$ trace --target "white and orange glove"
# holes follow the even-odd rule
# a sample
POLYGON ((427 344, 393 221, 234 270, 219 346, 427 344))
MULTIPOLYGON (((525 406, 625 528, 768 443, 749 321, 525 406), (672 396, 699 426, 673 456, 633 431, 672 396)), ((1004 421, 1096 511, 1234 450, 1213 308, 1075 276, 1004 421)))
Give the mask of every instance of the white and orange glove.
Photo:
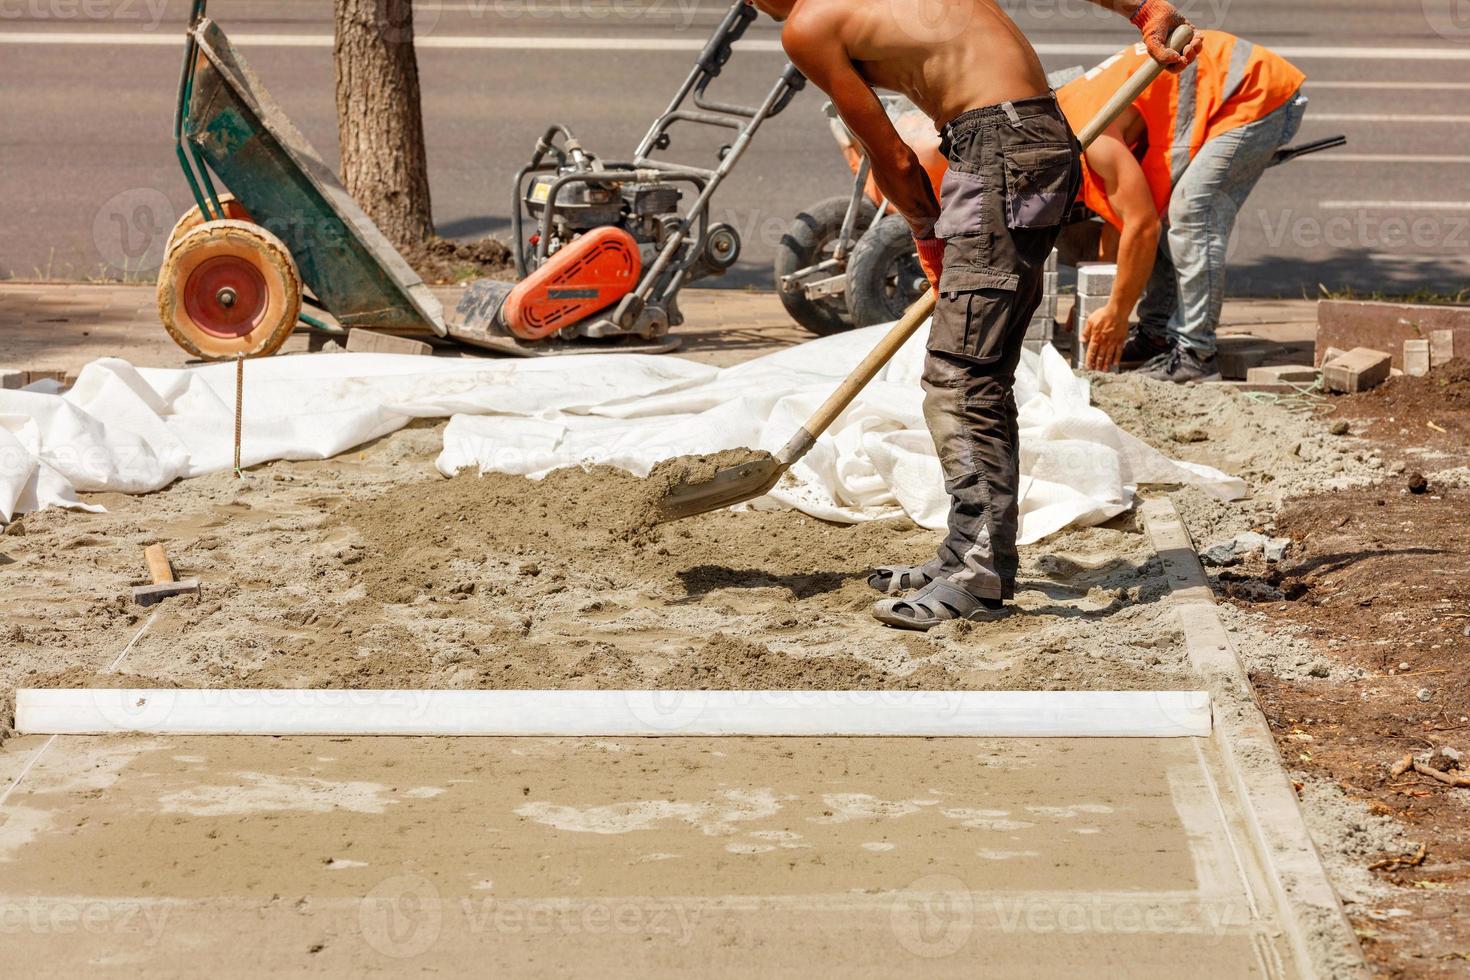
POLYGON ((1167 0, 1144 0, 1130 20, 1139 29, 1150 56, 1174 74, 1183 71, 1198 55, 1202 47, 1202 40, 1198 31, 1182 54, 1173 51, 1168 45, 1169 38, 1178 26, 1191 23, 1167 0))
POLYGON ((945 240, 935 237, 921 237, 915 236, 915 243, 921 268, 928 279, 933 290, 937 293, 943 269, 943 261, 945 246, 945 240))

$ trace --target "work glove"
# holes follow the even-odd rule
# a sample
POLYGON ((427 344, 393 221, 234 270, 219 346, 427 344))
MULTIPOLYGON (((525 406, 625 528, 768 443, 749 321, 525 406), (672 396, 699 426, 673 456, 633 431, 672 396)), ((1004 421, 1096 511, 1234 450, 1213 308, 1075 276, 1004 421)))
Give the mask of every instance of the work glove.
POLYGON ((928 279, 933 290, 937 293, 943 269, 943 259, 945 247, 945 240, 935 237, 919 237, 915 236, 915 243, 921 268, 928 279))
POLYGON ((1190 22, 1167 0, 1143 0, 1142 4, 1130 20, 1140 31, 1150 56, 1172 73, 1182 72, 1198 55, 1202 47, 1202 40, 1198 31, 1182 54, 1173 51, 1167 44, 1176 27, 1190 22))

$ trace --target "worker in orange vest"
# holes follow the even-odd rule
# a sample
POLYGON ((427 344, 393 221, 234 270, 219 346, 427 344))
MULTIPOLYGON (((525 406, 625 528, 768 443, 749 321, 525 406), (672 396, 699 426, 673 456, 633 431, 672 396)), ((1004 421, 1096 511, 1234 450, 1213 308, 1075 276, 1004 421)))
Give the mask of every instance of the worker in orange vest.
MULTIPOLYGON (((1277 150, 1296 135, 1306 107, 1303 72, 1266 48, 1221 31, 1205 30, 1198 59, 1180 74, 1162 74, 1085 153, 1081 201, 1105 219, 1104 258, 1116 257, 1118 272, 1108 305, 1080 324, 1090 370, 1107 370, 1120 363, 1139 367, 1146 376, 1178 383, 1218 379, 1216 335, 1224 299, 1226 252, 1237 214, 1277 150), (1138 303, 1140 322, 1130 337, 1129 316, 1138 303)), ((1141 45, 1127 48, 1058 90, 1058 101, 1072 126, 1081 128, 1149 56, 1141 45)))

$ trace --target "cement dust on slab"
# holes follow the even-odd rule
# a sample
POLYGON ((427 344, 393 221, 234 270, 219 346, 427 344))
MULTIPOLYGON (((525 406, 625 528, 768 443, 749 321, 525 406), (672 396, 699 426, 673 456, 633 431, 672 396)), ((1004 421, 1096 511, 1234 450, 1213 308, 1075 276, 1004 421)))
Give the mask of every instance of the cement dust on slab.
MULTIPOLYGON (((187 961, 192 972, 230 972, 242 946, 252 949, 252 968, 284 973, 461 972, 466 961, 494 975, 607 972, 657 976, 775 976, 797 963, 823 963, 846 976, 972 976, 979 957, 1004 974, 1078 975, 1094 962, 1129 962, 1134 977, 1176 977, 1183 962, 1216 976, 1281 944, 1270 903, 1253 913, 1245 879, 1202 880, 1199 866, 1233 866, 1228 835, 1243 833, 1214 816, 1197 826, 1178 810, 1169 772, 1199 764, 1190 740, 745 739, 733 754, 728 740, 358 739, 175 738, 136 755, 105 795, 58 791, 43 779, 27 787, 20 802, 46 821, 6 865, 0 902, 46 914, 62 902, 140 919, 148 911, 162 927, 74 933, 26 929, 9 938, 8 952, 66 973, 105 957, 137 973, 187 961), (270 787, 249 809, 179 803, 217 800, 229 786, 270 787), (337 800, 371 798, 375 805, 322 808, 323 793, 337 800), (413 789, 444 789, 408 805, 413 789), (179 756, 209 759, 205 772, 179 756)), ((75 746, 110 754, 130 739, 63 739, 56 762, 75 746)), ((41 740, 23 737, 0 749, 1 765, 41 740)))

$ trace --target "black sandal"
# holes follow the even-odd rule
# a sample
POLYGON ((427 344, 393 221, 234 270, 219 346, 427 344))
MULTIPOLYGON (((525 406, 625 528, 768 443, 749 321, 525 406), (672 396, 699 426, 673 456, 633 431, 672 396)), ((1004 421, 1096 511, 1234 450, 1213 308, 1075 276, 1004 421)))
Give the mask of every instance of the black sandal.
POLYGON ((878 592, 891 596, 899 596, 922 588, 935 579, 936 575, 929 571, 927 564, 915 566, 881 566, 868 577, 868 584, 878 592))
POLYGON ((873 606, 873 616, 888 626, 917 631, 926 631, 945 622, 961 619, 971 621, 996 621, 1011 614, 1010 607, 992 605, 993 601, 977 597, 945 581, 932 581, 911 597, 882 600, 873 606))

